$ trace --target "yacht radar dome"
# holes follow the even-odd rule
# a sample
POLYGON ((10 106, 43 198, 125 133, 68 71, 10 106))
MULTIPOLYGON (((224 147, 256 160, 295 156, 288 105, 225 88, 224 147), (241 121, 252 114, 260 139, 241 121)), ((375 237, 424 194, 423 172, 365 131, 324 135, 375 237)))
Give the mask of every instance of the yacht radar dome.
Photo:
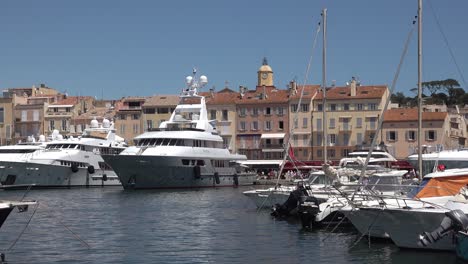
POLYGON ((91 122, 90 127, 93 128, 98 128, 99 124, 97 120, 95 119, 94 118, 91 122))
POLYGON ((193 79, 193 77, 191 76, 187 76, 186 79, 186 84, 191 84, 191 83, 193 79))
POLYGON ((206 76, 205 75, 201 75, 203 76, 200 76, 200 84, 203 86, 207 84, 208 82, 208 80, 206 76))
POLYGON ((109 128, 110 126, 110 121, 108 119, 104 118, 102 122, 104 128, 109 128))

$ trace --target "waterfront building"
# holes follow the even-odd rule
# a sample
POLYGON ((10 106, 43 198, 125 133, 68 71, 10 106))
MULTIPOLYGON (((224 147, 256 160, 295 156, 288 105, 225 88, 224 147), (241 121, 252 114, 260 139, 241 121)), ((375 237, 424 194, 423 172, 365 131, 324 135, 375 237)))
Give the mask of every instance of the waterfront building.
POLYGON ((293 149, 294 157, 299 160, 312 160, 313 153, 312 144, 312 138, 313 124, 312 116, 313 100, 318 94, 320 87, 319 85, 299 85, 293 80, 289 85, 289 124, 291 136, 289 134, 291 146, 293 149))
POLYGON ((115 123, 116 133, 125 139, 129 145, 133 145, 132 139, 143 132, 143 128, 142 107, 146 99, 145 97, 124 97, 116 106, 116 114, 115 123))
POLYGON ((144 131, 150 130, 154 128, 158 128, 161 123, 168 120, 177 105, 179 101, 179 96, 175 95, 156 95, 150 97, 146 99, 142 106, 144 131))
POLYGON ((232 154, 237 153, 238 149, 235 147, 237 146, 236 141, 237 134, 236 127, 236 118, 237 114, 236 109, 236 102, 240 97, 240 93, 236 92, 232 90, 226 87, 218 92, 215 92, 214 88, 211 88, 208 93, 201 93, 205 96, 208 114, 208 118, 211 120, 215 120, 216 122, 215 126, 219 134, 222 138, 224 147, 228 149, 232 154))
POLYGON ((370 144, 376 135, 376 130, 379 117, 383 110, 386 101, 390 94, 387 85, 361 85, 354 77, 347 86, 341 87, 334 87, 327 88, 326 95, 326 106, 323 105, 323 93, 321 90, 313 101, 312 122, 312 139, 311 144, 313 148, 311 158, 313 160, 319 160, 323 159, 323 144, 325 143, 327 147, 327 155, 329 160, 338 160, 346 156, 355 149, 357 145, 363 145, 370 144), (323 136, 323 107, 325 107, 326 117, 327 135, 323 136))
POLYGON ((48 105, 47 108, 44 119, 44 135, 50 135, 54 130, 58 130, 61 135, 66 136, 75 131, 70 131, 70 126, 71 128, 73 118, 87 112, 93 106, 94 98, 90 96, 64 96, 66 97, 54 103, 48 105))
POLYGON ((14 141, 15 143, 27 141, 28 137, 33 137, 38 141, 39 136, 45 134, 44 125, 44 119, 45 113, 48 109, 48 105, 56 101, 60 95, 54 95, 35 97, 30 97, 26 98, 26 102, 23 102, 15 105, 14 111, 15 121, 15 130, 14 141))
MULTIPOLYGON (((417 153, 418 141, 418 108, 398 108, 385 111, 382 133, 382 137, 385 144, 393 146, 394 152, 394 156, 398 159, 404 159, 412 154, 417 153)), ((447 112, 422 112, 422 122, 421 143, 424 151, 434 151, 443 149, 446 144, 450 141, 450 120, 447 112)))
POLYGON ((284 156, 284 144, 289 132, 289 119, 288 90, 280 90, 275 87, 273 81, 273 71, 264 58, 262 65, 257 72, 258 80, 255 90, 250 90, 245 87, 240 87, 240 96, 236 102, 237 121, 236 138, 237 149, 240 154, 245 154, 249 160, 282 160, 284 156))

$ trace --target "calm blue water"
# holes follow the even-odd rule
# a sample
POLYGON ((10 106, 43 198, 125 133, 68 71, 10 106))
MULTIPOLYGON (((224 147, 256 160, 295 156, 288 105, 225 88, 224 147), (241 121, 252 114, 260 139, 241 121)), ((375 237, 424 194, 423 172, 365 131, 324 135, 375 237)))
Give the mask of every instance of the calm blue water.
MULTIPOLYGON (((7 250, 17 238, 35 209, 33 207, 26 213, 12 213, 0 231, 0 250, 5 253, 8 263, 313 263, 457 263, 453 253, 437 253, 400 250, 390 243, 382 242, 371 243, 370 248, 366 239, 361 240, 355 247, 350 248, 359 236, 352 228, 344 228, 335 233, 323 231, 305 232, 301 230, 300 224, 276 220, 270 217, 268 211, 258 213, 253 203, 241 194, 246 188, 227 188, 184 191, 124 191, 118 187, 107 187, 103 189, 35 190, 28 193, 27 198, 39 200, 40 204, 24 233, 12 249, 7 250), (86 243, 81 242, 66 228, 68 228, 86 243)), ((0 191, 0 199, 20 199, 25 191, 0 191)))

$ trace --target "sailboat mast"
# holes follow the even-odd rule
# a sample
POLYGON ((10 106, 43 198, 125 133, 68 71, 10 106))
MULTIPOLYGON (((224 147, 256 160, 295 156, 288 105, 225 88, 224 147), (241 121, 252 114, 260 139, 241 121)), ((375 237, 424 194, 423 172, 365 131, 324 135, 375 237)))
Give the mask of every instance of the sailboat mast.
POLYGON ((323 118, 322 122, 323 130, 323 134, 322 138, 323 148, 324 162, 327 163, 327 141, 328 137, 326 115, 326 21, 327 9, 323 9, 322 13, 322 17, 323 21, 322 20, 323 32, 322 30, 323 36, 323 50, 322 71, 322 87, 323 97, 322 106, 323 118))
POLYGON ((418 0, 418 157, 419 179, 421 180, 423 176, 422 173, 423 169, 422 164, 422 147, 421 143, 422 133, 422 110, 423 106, 422 95, 422 41, 422 0, 418 0))

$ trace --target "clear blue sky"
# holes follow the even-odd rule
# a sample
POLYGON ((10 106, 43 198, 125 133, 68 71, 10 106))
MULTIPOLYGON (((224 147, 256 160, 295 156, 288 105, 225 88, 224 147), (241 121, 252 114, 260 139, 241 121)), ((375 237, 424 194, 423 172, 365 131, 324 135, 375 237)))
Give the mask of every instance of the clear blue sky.
MULTIPOLYGON (((417 11, 417 0, 371 1, 367 0, 341 1, 300 0, 296 1, 246 0, 155 1, 149 0, 122 1, 118 0, 84 0, 76 1, 50 0, 32 1, 1 1, 0 6, 0 88, 27 87, 41 83, 73 95, 90 95, 100 97, 104 90, 104 98, 115 99, 124 96, 147 96, 157 94, 177 94, 184 85, 185 76, 190 74, 193 67, 197 67, 199 72, 208 76, 209 86, 221 90, 229 81, 229 87, 237 90, 240 84, 254 89, 256 82, 256 73, 265 55, 274 72, 276 86, 283 89, 290 80, 296 78, 302 85, 309 58, 313 55, 312 70, 308 84, 321 84, 321 37, 316 47, 312 50, 314 36, 322 8, 328 8, 327 82, 334 80, 340 86, 356 75, 364 85, 381 84, 391 85, 412 20, 417 11)), ((468 0, 440 1, 424 1, 423 28, 423 81, 453 78, 463 83, 437 26, 431 5, 464 75, 468 75, 468 15, 468 0)), ((409 89, 417 85, 417 36, 415 31, 396 89, 412 96, 409 89)))

